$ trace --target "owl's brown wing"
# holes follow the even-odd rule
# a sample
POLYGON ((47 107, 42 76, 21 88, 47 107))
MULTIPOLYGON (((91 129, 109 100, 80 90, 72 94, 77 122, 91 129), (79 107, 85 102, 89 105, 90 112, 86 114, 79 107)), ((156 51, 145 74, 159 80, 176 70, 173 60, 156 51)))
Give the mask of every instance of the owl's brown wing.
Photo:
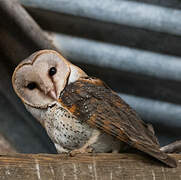
POLYGON ((141 120, 137 113, 127 104, 114 92, 108 87, 99 79, 87 77, 88 78, 82 78, 75 82, 68 85, 61 94, 60 99, 61 104, 67 108, 82 122, 86 122, 90 125, 99 129, 117 138, 133 147, 146 153, 152 156, 166 164, 171 167, 176 167, 176 161, 172 158, 159 150, 160 147, 156 137, 152 128, 141 120))

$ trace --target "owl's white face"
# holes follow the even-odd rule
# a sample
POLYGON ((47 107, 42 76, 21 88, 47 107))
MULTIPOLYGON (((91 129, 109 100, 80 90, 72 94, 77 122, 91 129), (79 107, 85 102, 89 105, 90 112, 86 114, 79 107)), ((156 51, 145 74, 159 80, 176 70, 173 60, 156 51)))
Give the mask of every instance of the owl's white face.
POLYGON ((76 73, 80 73, 81 70, 77 67, 73 65, 63 58, 60 54, 55 51, 49 50, 43 50, 35 53, 24 61, 18 65, 13 74, 12 81, 14 90, 23 102, 25 104, 34 107, 41 108, 46 107, 54 101, 57 101, 61 92, 65 87, 69 80, 75 78, 72 76, 76 76, 76 73), (71 78, 69 77, 71 73, 71 78))

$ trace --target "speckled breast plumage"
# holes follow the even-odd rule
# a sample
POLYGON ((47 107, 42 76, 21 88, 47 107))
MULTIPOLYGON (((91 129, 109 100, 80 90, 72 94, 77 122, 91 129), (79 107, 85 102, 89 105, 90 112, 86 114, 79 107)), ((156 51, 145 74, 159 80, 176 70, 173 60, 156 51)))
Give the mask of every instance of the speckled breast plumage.
POLYGON ((49 136, 50 136, 53 142, 62 146, 62 147, 70 150, 81 147, 88 139, 91 135, 91 130, 88 126, 87 124, 81 125, 78 120, 74 117, 66 110, 62 107, 56 104, 55 106, 51 107, 49 107, 46 113, 46 118, 47 116, 45 123, 45 127, 49 136))
MULTIPOLYGON (((48 108, 46 113, 45 124, 44 124, 48 134, 52 140, 55 144, 56 147, 59 152, 66 152, 82 147, 88 140, 91 136, 93 132, 94 129, 87 124, 88 123, 83 123, 78 120, 69 112, 60 105, 58 104, 48 108)), ((107 152, 112 150, 115 145, 118 146, 119 143, 120 145, 120 141, 119 141, 105 133, 101 133, 96 143, 92 144, 91 147, 92 147, 94 152, 107 152)))

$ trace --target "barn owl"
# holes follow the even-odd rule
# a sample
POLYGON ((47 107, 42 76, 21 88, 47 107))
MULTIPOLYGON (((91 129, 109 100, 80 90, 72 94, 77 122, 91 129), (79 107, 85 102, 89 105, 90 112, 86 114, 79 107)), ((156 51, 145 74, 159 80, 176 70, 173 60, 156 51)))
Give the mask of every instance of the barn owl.
POLYGON ((124 143, 145 153, 157 159, 171 167, 176 167, 177 164, 175 160, 164 152, 160 151, 160 147, 152 127, 142 121, 138 114, 127 104, 112 90, 102 81, 98 78, 90 77, 82 70, 68 61, 56 51, 50 50, 41 50, 33 54, 18 65, 13 73, 12 80, 13 87, 16 93, 22 101, 27 109, 41 124, 46 130, 49 136, 55 145, 58 153, 70 153, 72 156, 78 153, 95 152, 120 152, 123 143, 124 143))

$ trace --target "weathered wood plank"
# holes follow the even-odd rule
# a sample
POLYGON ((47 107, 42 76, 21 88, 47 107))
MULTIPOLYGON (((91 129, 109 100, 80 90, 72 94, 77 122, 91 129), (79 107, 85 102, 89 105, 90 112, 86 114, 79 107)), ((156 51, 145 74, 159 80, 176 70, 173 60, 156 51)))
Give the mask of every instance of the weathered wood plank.
POLYGON ((164 166, 163 164, 143 156, 136 154, 100 154, 94 155, 90 154, 78 155, 74 157, 70 157, 67 155, 38 154, 15 154, 13 155, 0 155, 0 179, 12 180, 20 180, 24 179, 35 180, 56 180, 54 179, 63 180, 116 180, 169 180, 177 180, 181 179, 181 155, 173 155, 178 161, 178 168, 169 168, 164 166))

